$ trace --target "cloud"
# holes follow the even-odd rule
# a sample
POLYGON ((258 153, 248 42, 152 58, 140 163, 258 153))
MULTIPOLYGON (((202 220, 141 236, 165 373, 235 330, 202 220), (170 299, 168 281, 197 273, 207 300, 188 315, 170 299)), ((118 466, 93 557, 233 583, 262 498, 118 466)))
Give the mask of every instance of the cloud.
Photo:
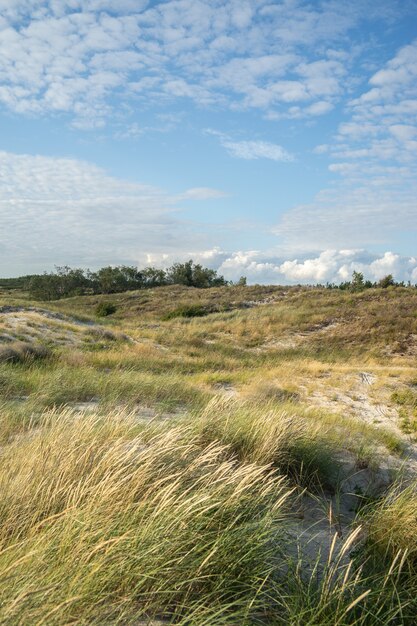
POLYGON ((318 193, 311 203, 293 207, 282 216, 274 231, 286 245, 298 249, 322 249, 336 246, 341 247, 349 246, 352 241, 359 246, 388 243, 396 234, 417 231, 417 125, 416 121, 417 103, 417 40, 398 51, 393 58, 371 76, 369 82, 371 89, 367 89, 358 97, 350 101, 347 111, 350 118, 340 124, 336 135, 331 143, 318 145, 313 153, 330 158, 329 171, 337 177, 332 185, 318 193))
MULTIPOLYGON (((210 245, 216 235, 216 229, 202 229, 200 224, 188 222, 180 216, 180 203, 186 201, 215 200, 225 196, 224 192, 207 187, 191 188, 175 195, 150 186, 115 178, 91 163, 70 159, 0 152, 0 263, 9 268, 10 273, 27 273, 29 265, 34 272, 52 268, 55 263, 96 267, 110 263, 145 264, 151 262, 166 265, 176 260, 190 258, 216 269, 230 280, 245 274, 251 282, 291 284, 295 283, 338 282, 348 279, 355 269, 374 281, 391 272, 397 279, 417 282, 417 259, 390 252, 379 255, 356 249, 322 247, 318 254, 280 254, 255 250, 229 251, 210 245)), ((306 230, 312 229, 314 241, 319 242, 320 224, 315 224, 304 211, 300 217, 306 230)), ((417 214, 410 203, 410 222, 417 214)), ((391 227, 398 217, 392 210, 391 227)), ((335 231, 340 221, 336 213, 334 220, 335 231)), ((362 215, 369 217, 367 207, 362 215)), ((374 206, 374 214, 381 208, 374 206)))
MULTIPOLYGON (((386 244, 391 241, 394 234, 417 230, 417 185, 409 181, 407 170, 402 177, 396 168, 393 173, 396 178, 390 182, 388 172, 383 170, 365 185, 355 183, 354 165, 349 163, 343 173, 347 178, 344 182, 319 193, 312 203, 295 207, 284 214, 273 231, 289 247, 295 250, 313 249, 318 250, 332 246, 347 247, 353 242, 358 246, 366 246, 380 244, 386 244)), ((360 168, 358 168, 359 183, 361 178, 360 168)))
POLYGON ((315 256, 308 256, 286 259, 276 255, 254 250, 248 251, 227 252, 218 247, 203 251, 190 251, 176 257, 167 254, 151 256, 152 262, 166 267, 179 258, 183 260, 191 258, 217 270, 229 280, 236 280, 244 274, 250 283, 279 284, 312 284, 339 283, 350 279, 354 270, 362 272, 366 278, 374 282, 389 274, 393 275, 396 280, 417 283, 417 258, 404 256, 388 251, 381 255, 376 255, 360 249, 324 250, 315 256))
POLYGON ((196 188, 192 188, 179 195, 178 198, 182 200, 207 200, 214 199, 223 198, 228 196, 228 194, 220 190, 204 187, 200 187, 196 188))
POLYGON ((196 201, 224 197, 222 191, 206 188, 189 189, 178 195, 171 195, 157 188, 115 178, 93 164, 76 160, 0 152, 0 264, 11 272, 41 271, 56 264, 69 263, 95 266, 112 262, 139 262, 149 252, 167 251, 175 253, 197 242, 206 243, 206 236, 179 216, 179 203, 183 200, 196 201))
MULTIPOLYGON (((77 128, 100 127, 108 119, 117 103, 128 102, 137 105, 181 99, 190 100, 200 105, 214 105, 233 110, 259 108, 279 116, 300 117, 322 115, 330 110, 350 85, 345 76, 352 67, 352 46, 345 38, 348 32, 352 42, 360 38, 359 27, 364 20, 393 20, 395 13, 392 0, 379 2, 377 12, 371 1, 353 0, 346 6, 331 0, 318 2, 294 0, 271 4, 269 0, 213 0, 171 0, 155 3, 137 0, 0 0, 0 102, 15 113, 41 115, 53 113, 73 116, 77 128)), ((364 99, 377 99, 390 81, 402 82, 406 71, 413 71, 413 49, 405 49, 398 61, 373 76, 373 90, 364 99)))
POLYGON ((275 161, 286 162, 292 162, 296 158, 280 145, 266 141, 258 140, 244 140, 238 141, 234 140, 229 136, 217 131, 208 128, 205 133, 218 137, 221 144, 232 157, 247 160, 267 159, 275 161))
POLYGON ((264 141, 236 141, 224 140, 220 143, 226 148, 230 155, 240 159, 251 160, 262 158, 278 161, 283 161, 285 162, 294 161, 294 157, 281 146, 279 145, 264 141))

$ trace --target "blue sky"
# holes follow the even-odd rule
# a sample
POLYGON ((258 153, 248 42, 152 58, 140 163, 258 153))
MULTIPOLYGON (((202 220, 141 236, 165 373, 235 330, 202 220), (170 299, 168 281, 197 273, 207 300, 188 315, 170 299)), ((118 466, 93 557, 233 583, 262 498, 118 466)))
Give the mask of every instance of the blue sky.
POLYGON ((96 268, 105 264, 166 264, 191 257, 215 268, 231 280, 245 274, 251 282, 291 283, 346 280, 355 268, 375 280, 388 273, 417 284, 417 0, 321 0, 163 0, 0 0, 0 275, 9 276, 52 269, 55 264, 96 268))

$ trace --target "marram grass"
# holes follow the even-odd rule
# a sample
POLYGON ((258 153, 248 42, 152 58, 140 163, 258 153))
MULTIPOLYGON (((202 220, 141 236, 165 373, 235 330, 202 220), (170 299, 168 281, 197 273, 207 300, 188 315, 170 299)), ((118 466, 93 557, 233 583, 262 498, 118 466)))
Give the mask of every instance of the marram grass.
POLYGON ((8 446, 3 454, 0 481, 2 500, 0 512, 1 574, 0 590, 2 618, 6 623, 36 624, 91 623, 137 623, 138 618, 156 614, 181 617, 190 606, 194 612, 200 602, 203 612, 231 604, 250 614, 261 582, 270 578, 275 544, 281 540, 283 522, 287 515, 285 505, 291 491, 283 478, 273 475, 268 467, 255 464, 240 464, 229 456, 225 445, 214 443, 202 447, 185 427, 180 427, 144 438, 131 418, 120 415, 105 419, 93 417, 76 420, 71 412, 48 415, 32 436, 8 446))
POLYGON ((186 423, 168 428, 157 423, 141 427, 130 414, 118 413, 104 417, 93 415, 76 418, 72 410, 46 413, 33 431, 3 447, 0 474, 0 624, 146 624, 151 618, 185 625, 285 625, 411 624, 409 590, 404 599, 398 586, 403 559, 394 554, 391 567, 378 575, 364 574, 360 561, 345 561, 362 530, 358 528, 318 575, 319 564, 308 577, 303 572, 303 563, 289 557, 286 527, 291 521, 295 495, 288 479, 281 476, 277 459, 288 454, 288 424, 277 425, 275 432, 266 419, 265 432, 256 435, 251 424, 240 451, 230 433, 204 439, 201 421, 197 429, 186 423))
MULTIPOLYGON (((338 396, 407 412, 409 422, 412 417, 415 370, 416 290, 370 290, 360 295, 322 289, 254 287, 201 290, 167 288, 110 296, 118 309, 111 319, 78 321, 73 315, 92 315, 101 297, 73 298, 44 306, 70 315, 68 323, 41 320, 37 312, 24 312, 15 340, 38 342, 48 349, 47 358, 7 358, 0 365, 0 625, 159 625, 169 623, 189 626, 415 626, 417 589, 416 556, 417 535, 415 487, 400 485, 370 493, 351 484, 362 509, 345 511, 350 523, 337 526, 339 511, 328 507, 342 497, 346 464, 356 473, 379 477, 379 464, 387 458, 389 467, 411 443, 401 431, 342 409, 338 396), (299 516, 310 504, 326 517, 325 538, 311 553, 305 539, 317 531, 299 516), (174 308, 189 304, 227 310, 197 318, 163 320, 174 308), (169 419, 137 419, 143 409, 169 419), (85 414, 70 409, 81 402, 89 403, 85 414), (368 372, 373 383, 365 387, 362 372, 368 372), (315 396, 326 400, 325 406, 312 404, 315 396)), ((27 299, 14 303, 24 308, 31 305, 27 299)), ((1 303, 11 304, 7 294, 1 303)))

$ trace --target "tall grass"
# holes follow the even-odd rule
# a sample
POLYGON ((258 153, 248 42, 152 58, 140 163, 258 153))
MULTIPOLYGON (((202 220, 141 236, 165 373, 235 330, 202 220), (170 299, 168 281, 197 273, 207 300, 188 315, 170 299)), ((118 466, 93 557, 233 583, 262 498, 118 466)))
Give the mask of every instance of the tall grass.
MULTIPOLYGON (((231 429, 227 445, 210 436, 204 442, 201 422, 196 430, 188 423, 166 428, 159 424, 139 425, 131 415, 113 414, 105 418, 92 415, 77 419, 71 411, 46 413, 35 431, 3 447, 0 475, 0 624, 97 624, 144 624, 153 617, 184 626, 220 625, 323 626, 413 625, 411 595, 416 589, 415 580, 409 576, 407 594, 400 587, 404 560, 396 544, 385 569, 368 571, 369 556, 356 546, 364 532, 359 528, 337 547, 335 536, 327 562, 323 564, 319 553, 312 572, 301 559, 294 559, 285 530, 291 522, 292 491, 288 480, 270 466, 288 452, 289 423, 273 429, 271 421, 257 441, 253 421, 247 439, 235 440, 231 429), (269 464, 259 462, 269 457, 269 464)), ((406 534, 404 525, 394 533, 410 542, 415 538, 415 526, 406 534)))
MULTIPOLYGON (((389 403, 391 392, 409 381, 413 363, 402 340, 417 332, 413 291, 399 290, 395 298, 382 293, 350 294, 320 290, 291 289, 287 295, 280 289, 255 287, 248 289, 198 290, 166 289, 110 297, 118 307, 114 319, 103 322, 111 330, 77 329, 83 339, 71 345, 52 345, 52 358, 6 358, 0 365, 0 621, 1 625, 141 625, 153 620, 190 626, 415 626, 417 592, 416 572, 417 519, 415 486, 397 486, 383 497, 364 497, 359 520, 343 504, 343 468, 377 475, 380 456, 401 451, 401 436, 378 425, 362 422, 355 417, 309 406, 308 396, 317 390, 356 393, 359 372, 374 365, 377 381, 369 398, 381 392, 381 403, 389 403), (334 524, 329 522, 315 552, 305 543, 317 530, 306 528, 307 519, 316 520, 339 500, 342 519, 327 559, 328 540, 334 524), (119 410, 122 405, 136 411, 141 404, 160 410, 178 407, 188 415, 147 423, 119 410), (219 306, 231 311, 190 319, 160 319, 172 309, 174 299, 177 305, 192 302, 210 312, 219 306), (98 403, 97 414, 81 414, 62 407, 91 399, 98 403), (251 306, 271 295, 280 299, 276 305, 251 306), (318 509, 299 519, 309 505, 318 509), (394 349, 399 342, 395 358, 386 351, 394 349)), ((93 313, 98 301, 93 297, 57 303, 54 308, 72 313, 93 313)), ((411 395, 391 396, 408 411, 411 395)))
POLYGON ((74 421, 74 415, 50 413, 32 436, 9 445, 4 451, 0 473, 1 506, 0 511, 0 591, 2 618, 5 623, 48 624, 138 623, 139 618, 158 614, 181 617, 185 612, 214 613, 221 608, 226 618, 229 606, 248 616, 256 605, 259 590, 270 576, 274 551, 286 516, 285 503, 291 493, 284 479, 273 475, 267 467, 254 464, 241 464, 227 456, 225 446, 216 442, 202 448, 185 427, 174 428, 164 433, 142 433, 132 418, 116 415, 103 420, 93 416, 74 421))
POLYGON ((408 570, 409 574, 417 581, 417 480, 405 487, 400 481, 394 485, 385 497, 368 509, 365 515, 367 527, 367 539, 366 548, 376 562, 389 562, 399 553, 404 554, 404 569, 408 570))
POLYGON ((296 411, 288 412, 273 403, 260 406, 250 402, 243 403, 232 398, 218 397, 212 399, 194 422, 194 427, 204 445, 214 441, 220 441, 228 446, 234 455, 242 462, 270 464, 292 478, 299 485, 313 489, 336 488, 339 467, 336 459, 335 448, 325 436, 325 431, 317 424, 302 418, 296 411))

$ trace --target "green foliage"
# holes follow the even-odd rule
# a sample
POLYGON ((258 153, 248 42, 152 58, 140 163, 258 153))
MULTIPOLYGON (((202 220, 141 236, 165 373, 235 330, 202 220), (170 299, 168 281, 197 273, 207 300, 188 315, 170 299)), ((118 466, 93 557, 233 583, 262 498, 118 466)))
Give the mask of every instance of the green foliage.
POLYGON ((412 408, 417 408, 417 391, 410 388, 398 390, 392 394, 391 399, 398 404, 404 406, 408 406, 412 408))
POLYGON ((35 277, 35 275, 28 275, 24 276, 11 278, 0 278, 0 289, 7 289, 11 290, 24 289, 26 288, 28 283, 31 279, 35 277))
MULTIPOLYGON (((388 274, 377 282, 373 282, 369 280, 364 280, 364 275, 360 272, 354 270, 351 281, 347 281, 343 282, 338 285, 334 283, 327 283, 325 288, 331 289, 340 288, 338 289, 354 292, 360 292, 371 288, 380 287, 378 288, 398 287, 405 286, 404 282, 396 282, 394 279, 392 274, 388 274)), ((411 282, 407 285, 411 288, 411 282)))
POLYGON ((182 305, 167 313, 163 318, 165 321, 176 318, 185 318, 202 317, 209 314, 211 311, 207 309, 207 308, 197 304, 191 304, 189 305, 182 305))
POLYGON ((364 277, 363 273, 357 271, 353 271, 351 283, 351 290, 352 292, 356 292, 361 291, 365 289, 365 284, 364 277))
POLYGON ((190 260, 184 263, 176 263, 169 268, 166 273, 168 283, 175 284, 179 284, 191 287, 204 288, 226 285, 227 283, 223 277, 217 276, 217 272, 215 270, 203 267, 199 264, 194 264, 192 260, 190 260))
POLYGON ((143 286, 143 279, 141 274, 136 268, 122 265, 115 267, 110 266, 104 267, 93 273, 89 272, 88 276, 95 292, 105 294, 122 292, 124 291, 138 289, 143 286))
POLYGON ((114 303, 108 302, 100 302, 97 306, 95 312, 97 317, 106 317, 115 313, 117 309, 116 305, 114 303))
POLYGON ((391 397, 391 400, 397 403, 400 407, 398 411, 400 419, 401 430, 405 433, 414 436, 417 431, 417 390, 414 388, 406 388, 394 392, 391 397))
MULTIPOLYGON (((71 296, 90 294, 109 294, 173 284, 185 285, 191 287, 204 288, 227 285, 227 281, 214 270, 202 266, 190 260, 185 263, 177 263, 166 270, 153 267, 147 267, 141 270, 132 266, 106 266, 94 272, 78 269, 72 269, 66 266, 62 267, 57 267, 55 272, 31 276, 25 283, 31 296, 38 300, 55 300, 71 296)), ((21 279, 13 279, 15 284, 21 279)))
POLYGON ((57 267, 55 273, 45 273, 31 278, 28 283, 28 290, 33 297, 40 300, 55 300, 73 295, 82 295, 90 285, 90 281, 81 268, 72 269, 67 266, 57 267))
POLYGON ((167 280, 165 270, 153 267, 146 267, 142 272, 143 282, 143 286, 149 288, 162 286, 167 284, 167 280))
POLYGON ((396 284, 392 275, 393 274, 389 274, 384 277, 378 282, 378 287, 385 288, 387 288, 396 284))

